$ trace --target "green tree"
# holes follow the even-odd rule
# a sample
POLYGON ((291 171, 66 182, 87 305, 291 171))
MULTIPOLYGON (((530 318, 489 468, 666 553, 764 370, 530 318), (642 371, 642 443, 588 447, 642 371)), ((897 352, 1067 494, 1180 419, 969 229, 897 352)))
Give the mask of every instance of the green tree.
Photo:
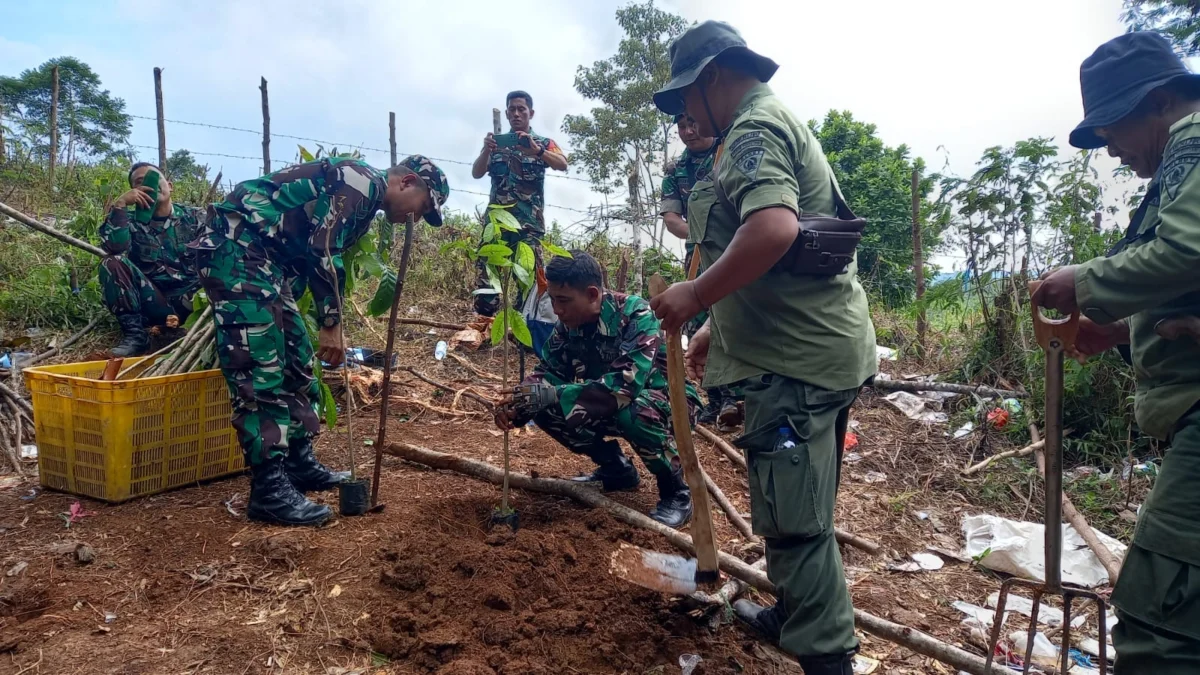
POLYGON ((1125 0, 1122 18, 1130 31, 1152 30, 1160 32, 1170 39, 1178 50, 1185 55, 1193 55, 1200 54, 1200 0, 1125 0))
POLYGON ((575 150, 571 155, 572 162, 586 171, 595 189, 604 195, 619 194, 623 189, 629 193, 629 211, 618 219, 634 223, 636 228, 650 232, 654 241, 662 243, 662 231, 652 229, 657 215, 657 195, 673 129, 673 120, 657 111, 651 96, 669 80, 670 70, 668 47, 671 41, 686 30, 688 22, 681 17, 656 7, 653 0, 644 3, 627 5, 616 12, 616 19, 624 35, 615 54, 588 67, 579 66, 574 87, 583 97, 600 103, 587 114, 566 116, 562 128, 568 135, 575 150))
POLYGON ((73 57, 58 57, 21 73, 19 77, 0 77, 0 100, 6 115, 29 140, 37 154, 48 158, 50 134, 50 113, 52 97, 52 70, 56 65, 59 70, 59 108, 57 120, 60 156, 69 161, 84 157, 106 156, 112 154, 117 146, 127 143, 130 132, 130 117, 125 112, 125 102, 102 89, 99 77, 87 64, 73 57))
MULTIPOLYGON (((857 215, 870 221, 858 254, 860 277, 871 292, 889 306, 896 307, 912 302, 915 291, 912 237, 912 194, 911 177, 914 166, 923 169, 923 161, 910 159, 908 146, 889 147, 878 137, 876 125, 855 120, 851 112, 830 110, 822 122, 810 121, 809 126, 820 142, 851 208, 857 215)), ((940 231, 935 223, 927 223, 922 232, 922 247, 926 255, 940 244, 940 231)), ((922 178, 919 185, 922 215, 929 212, 926 197, 935 185, 931 178, 922 178)))
POLYGON ((180 149, 174 151, 168 158, 164 170, 171 181, 178 181, 189 178, 199 181, 206 181, 209 168, 197 162, 188 150, 180 149))

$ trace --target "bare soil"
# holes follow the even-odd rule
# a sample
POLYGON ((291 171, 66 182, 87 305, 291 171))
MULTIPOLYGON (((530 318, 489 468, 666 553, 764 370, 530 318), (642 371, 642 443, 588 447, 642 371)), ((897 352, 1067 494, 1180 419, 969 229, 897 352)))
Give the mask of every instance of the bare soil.
MULTIPOLYGON (((679 656, 694 653, 704 658, 696 674, 800 672, 774 658, 725 611, 638 588, 608 575, 608 557, 621 541, 668 551, 662 539, 561 498, 515 492, 521 527, 513 536, 488 532, 488 515, 501 498, 498 487, 384 457, 380 494, 385 510, 355 518, 338 518, 320 529, 285 529, 250 523, 244 516, 247 477, 240 476, 113 506, 81 500, 89 514, 69 525, 63 515, 78 498, 7 481, 0 489, 0 675, 35 673, 257 673, 507 675, 575 673, 680 673, 679 656), (78 542, 94 550, 94 561, 83 563, 74 554, 78 542)), ((1000 580, 973 565, 951 560, 938 572, 896 573, 885 565, 929 546, 959 550, 961 516, 985 510, 1038 521, 1040 497, 976 505, 970 498, 980 492, 956 474, 969 461, 970 447, 904 417, 868 392, 855 409, 860 455, 845 463, 837 513, 839 526, 884 545, 881 556, 842 547, 856 606, 972 649, 949 602, 960 599, 980 605, 1000 580)), ((495 395, 500 387, 452 361, 434 362, 433 345, 449 333, 414 327, 403 331, 401 362, 450 387, 441 390, 399 372, 389 423, 389 438, 499 464, 502 444, 482 405, 454 392, 469 385, 480 395, 495 395)), ((512 438, 513 470, 566 477, 589 468, 589 460, 570 454, 537 430, 523 430, 512 438)), ((880 640, 864 636, 862 653, 883 661, 878 673, 950 673, 950 669, 880 640)), ((697 447, 709 473, 744 514, 749 511, 746 477, 740 470, 699 437, 697 447)), ((355 411, 352 445, 360 475, 369 473, 379 409, 373 404, 355 411)), ((321 435, 317 453, 330 466, 348 467, 345 414, 339 428, 321 435)), ((715 516, 721 548, 752 561, 757 555, 717 511, 715 516)), ((657 498, 652 478, 643 468, 641 489, 614 498, 647 511, 657 498)), ((499 374, 499 349, 468 353, 478 369, 499 374)), ((336 508, 336 491, 314 496, 336 508)), ((1004 449, 1003 439, 991 439, 986 453, 1004 449)), ((370 397, 378 382, 353 385, 370 397)))

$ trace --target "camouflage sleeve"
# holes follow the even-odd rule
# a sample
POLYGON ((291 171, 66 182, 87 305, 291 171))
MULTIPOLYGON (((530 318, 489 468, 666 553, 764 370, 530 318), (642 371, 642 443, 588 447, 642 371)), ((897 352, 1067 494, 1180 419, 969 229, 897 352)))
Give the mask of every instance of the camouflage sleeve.
POLYGON ((340 321, 337 297, 345 291, 345 273, 342 257, 343 251, 352 246, 367 232, 379 206, 379 196, 371 175, 372 169, 361 162, 344 162, 330 166, 313 214, 314 228, 309 240, 310 253, 317 260, 308 283, 317 307, 319 325, 326 327, 337 326, 340 321))
MULTIPOLYGON (((543 357, 539 361, 532 372, 521 382, 525 384, 549 384, 558 388, 561 396, 562 387, 571 379, 570 369, 564 358, 565 348, 565 334, 562 325, 558 324, 547 340, 543 350, 543 357)), ((532 416, 520 416, 513 420, 514 426, 522 426, 528 423, 532 416)))
POLYGON ((667 168, 662 183, 662 193, 659 212, 661 214, 670 213, 683 214, 683 200, 674 173, 674 163, 667 168))
POLYGON ((129 226, 129 215, 127 209, 114 207, 110 209, 106 218, 99 230, 99 234, 103 250, 110 255, 118 255, 126 252, 131 246, 131 234, 129 226))
POLYGON ((649 380, 655 359, 662 342, 662 336, 658 322, 646 301, 636 296, 628 296, 622 310, 626 320, 622 331, 620 352, 607 373, 597 379, 579 384, 567 384, 559 388, 559 401, 566 418, 567 428, 575 428, 591 420, 609 418, 626 407, 642 392, 649 380))

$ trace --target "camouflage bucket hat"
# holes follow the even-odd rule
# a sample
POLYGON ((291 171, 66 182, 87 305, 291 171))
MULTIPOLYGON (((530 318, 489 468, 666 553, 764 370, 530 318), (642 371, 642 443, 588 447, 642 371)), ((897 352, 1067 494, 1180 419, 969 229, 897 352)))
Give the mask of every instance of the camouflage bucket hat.
POLYGON ((442 222, 441 208, 448 197, 450 192, 447 179, 443 171, 428 158, 422 155, 411 155, 403 160, 398 164, 411 170, 423 180, 428 188, 433 206, 432 210, 423 215, 423 219, 432 226, 440 226, 442 222))
POLYGON ((774 61, 749 49, 744 39, 737 30, 727 23, 710 20, 691 28, 673 42, 668 49, 671 63, 671 81, 653 96, 654 103, 659 110, 668 115, 678 115, 685 112, 682 90, 694 83, 701 72, 717 56, 728 51, 735 51, 742 54, 759 80, 763 82, 769 81, 779 67, 774 61))

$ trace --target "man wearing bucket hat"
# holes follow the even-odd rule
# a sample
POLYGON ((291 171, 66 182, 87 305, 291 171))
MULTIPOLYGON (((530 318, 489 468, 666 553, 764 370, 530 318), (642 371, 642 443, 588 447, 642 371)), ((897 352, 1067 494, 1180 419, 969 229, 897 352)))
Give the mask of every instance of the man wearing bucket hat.
POLYGON ((710 179, 696 184, 688 202, 688 228, 706 270, 694 281, 675 284, 651 302, 665 329, 675 330, 708 307, 712 316, 689 344, 688 363, 692 375, 703 375, 706 387, 742 383, 746 408, 746 433, 736 442, 748 455, 753 529, 766 542, 767 571, 778 592, 777 604, 767 610, 748 602, 736 605, 738 615, 797 657, 807 675, 849 675, 858 643, 854 634, 853 611, 833 530, 833 509, 849 407, 876 366, 874 330, 852 256, 842 273, 818 274, 780 263, 799 235, 799 214, 834 214, 844 202, 823 151, 803 121, 784 106, 766 83, 778 68, 774 62, 750 50, 738 32, 727 24, 709 21, 689 29, 670 46, 672 80, 653 97, 658 108, 669 116, 685 112, 697 121, 699 134, 717 137, 719 146, 710 179))
POLYGON ((1200 348, 1192 336, 1177 337, 1160 325, 1174 318, 1200 314, 1200 173, 1194 170, 1200 162, 1200 77, 1190 72, 1161 35, 1138 31, 1108 41, 1083 62, 1080 73, 1085 118, 1069 137, 1071 145, 1085 149, 1105 148, 1150 183, 1124 237, 1107 256, 1049 272, 1032 298, 1035 303, 1064 312, 1081 311, 1077 349, 1086 356, 1126 344, 1137 376, 1135 415, 1141 431, 1172 443, 1158 478, 1139 515, 1138 524, 1111 598, 1120 619, 1113 633, 1118 673, 1200 673, 1200 488, 1200 348))
POLYGON ((341 255, 366 233, 379 210, 394 224, 422 218, 434 227, 441 224, 441 207, 450 192, 444 173, 427 158, 415 154, 385 172, 354 158, 326 158, 291 166, 260 178, 241 182, 221 203, 210 206, 206 228, 192 244, 201 283, 214 310, 218 359, 231 394, 234 425, 252 473, 248 518, 281 525, 319 525, 331 516, 330 508, 310 502, 303 492, 330 489, 350 475, 329 470, 314 458, 311 441, 320 428, 316 407, 320 393, 313 372, 314 352, 296 298, 307 286, 312 293, 319 326, 317 358, 336 367, 345 359, 340 330, 341 299, 346 279, 341 255))

